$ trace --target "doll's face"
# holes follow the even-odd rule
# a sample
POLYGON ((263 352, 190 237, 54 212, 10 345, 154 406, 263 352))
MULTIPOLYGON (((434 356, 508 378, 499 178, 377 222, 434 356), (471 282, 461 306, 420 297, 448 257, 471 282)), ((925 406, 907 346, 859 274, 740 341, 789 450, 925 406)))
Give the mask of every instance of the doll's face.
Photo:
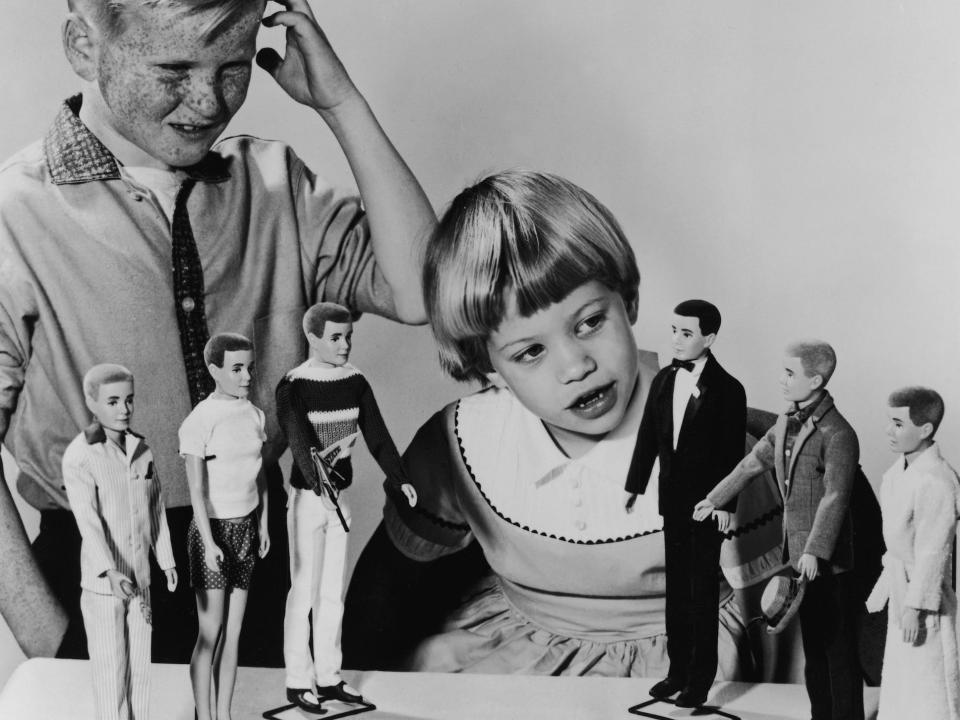
POLYGON ((540 417, 561 447, 573 456, 617 427, 623 419, 634 391, 638 374, 638 352, 631 328, 635 313, 626 307, 620 294, 593 280, 578 287, 563 299, 528 317, 519 316, 512 300, 504 319, 486 343, 493 370, 491 380, 496 384, 506 384, 525 407, 540 417))
POLYGON ((811 377, 807 377, 803 368, 801 358, 797 357, 786 357, 783 362, 783 371, 780 380, 783 396, 787 401, 801 403, 811 398, 822 386, 822 377, 818 374, 811 377))
POLYGON ((327 366, 334 367, 342 366, 348 362, 352 346, 352 337, 353 327, 351 322, 341 323, 326 321, 324 325, 323 334, 320 338, 315 333, 308 333, 307 337, 311 352, 311 358, 315 361, 327 366))
POLYGON ((695 317, 690 317, 674 314, 672 325, 672 345, 674 357, 680 360, 691 361, 699 359, 713 343, 716 338, 715 332, 705 336, 701 332, 699 319, 695 317))
POLYGON ((918 426, 910 419, 909 407, 888 408, 887 415, 889 420, 886 431, 890 448, 893 452, 907 454, 914 452, 925 447, 925 441, 931 436, 933 429, 932 424, 928 423, 918 426))
POLYGON ((224 351, 223 366, 219 367, 213 364, 208 365, 208 369, 216 384, 217 391, 224 395, 237 398, 245 398, 249 393, 253 370, 253 353, 249 350, 224 351))
POLYGON ((100 385, 96 398, 85 397, 88 409, 92 412, 104 429, 119 432, 123 432, 129 429, 134 407, 134 392, 133 381, 123 380, 100 385))

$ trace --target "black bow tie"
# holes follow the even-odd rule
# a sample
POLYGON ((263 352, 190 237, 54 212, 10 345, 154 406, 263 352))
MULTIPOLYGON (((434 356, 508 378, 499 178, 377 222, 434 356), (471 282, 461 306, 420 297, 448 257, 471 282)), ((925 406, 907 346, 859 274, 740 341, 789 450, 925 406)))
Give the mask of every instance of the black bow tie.
POLYGON ((685 360, 680 360, 676 358, 672 360, 671 365, 675 370, 684 369, 689 372, 693 372, 695 365, 693 361, 685 360))

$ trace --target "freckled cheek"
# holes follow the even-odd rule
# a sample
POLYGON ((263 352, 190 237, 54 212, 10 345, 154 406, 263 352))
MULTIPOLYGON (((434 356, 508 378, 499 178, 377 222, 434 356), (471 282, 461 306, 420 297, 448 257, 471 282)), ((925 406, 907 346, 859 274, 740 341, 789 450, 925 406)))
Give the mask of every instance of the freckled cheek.
POLYGON ((244 73, 234 77, 227 78, 223 81, 222 88, 222 94, 224 103, 231 116, 238 110, 245 100, 249 85, 250 78, 249 73, 244 73))

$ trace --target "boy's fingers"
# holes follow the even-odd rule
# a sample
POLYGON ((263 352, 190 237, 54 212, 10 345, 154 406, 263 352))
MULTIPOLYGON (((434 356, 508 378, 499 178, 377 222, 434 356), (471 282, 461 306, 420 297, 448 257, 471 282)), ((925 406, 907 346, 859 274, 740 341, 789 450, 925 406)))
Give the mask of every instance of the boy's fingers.
POLYGON ((282 63, 282 59, 278 52, 272 48, 263 48, 256 53, 256 63, 267 72, 274 76, 282 63))
POLYGON ((303 14, 315 22, 315 17, 311 7, 307 0, 273 0, 278 4, 284 6, 289 11, 303 14))

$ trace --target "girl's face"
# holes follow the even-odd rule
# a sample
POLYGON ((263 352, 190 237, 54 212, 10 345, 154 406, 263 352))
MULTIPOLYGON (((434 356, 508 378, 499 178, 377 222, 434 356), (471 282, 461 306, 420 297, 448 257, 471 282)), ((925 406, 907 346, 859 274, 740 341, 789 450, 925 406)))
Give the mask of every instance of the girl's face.
POLYGON ((635 318, 635 308, 626 308, 621 295, 594 280, 575 289, 562 300, 528 317, 520 316, 512 299, 500 325, 486 342, 493 370, 491 380, 497 384, 499 379, 508 386, 524 406, 541 418, 559 445, 571 456, 578 456, 621 423, 634 391, 638 373, 638 352, 631 328, 635 318))

